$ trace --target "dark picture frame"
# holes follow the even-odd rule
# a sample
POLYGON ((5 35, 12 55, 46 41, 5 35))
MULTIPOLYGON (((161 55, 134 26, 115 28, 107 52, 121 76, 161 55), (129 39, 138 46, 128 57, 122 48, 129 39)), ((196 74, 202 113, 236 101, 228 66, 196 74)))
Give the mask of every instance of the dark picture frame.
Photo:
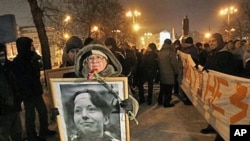
POLYGON ((74 113, 74 109, 72 106, 74 102, 71 100, 76 92, 84 90, 92 90, 101 95, 112 107, 112 111, 109 116, 109 124, 105 126, 105 134, 109 135, 120 141, 130 141, 129 121, 127 115, 124 110, 120 108, 117 96, 121 99, 125 99, 128 98, 128 81, 126 77, 108 77, 104 79, 105 84, 95 80, 91 81, 83 78, 50 78, 50 85, 52 93, 52 99, 54 107, 58 108, 59 114, 57 117, 57 123, 61 141, 71 141, 77 137, 78 131, 75 125, 73 117, 74 113))

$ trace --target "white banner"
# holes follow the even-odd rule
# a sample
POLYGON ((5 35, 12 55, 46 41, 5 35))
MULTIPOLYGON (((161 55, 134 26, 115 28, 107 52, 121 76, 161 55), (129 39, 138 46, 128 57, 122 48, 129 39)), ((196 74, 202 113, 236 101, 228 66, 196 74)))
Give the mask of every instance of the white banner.
POLYGON ((181 60, 182 68, 181 74, 182 74, 180 85, 183 90, 196 108, 204 117, 216 130, 226 141, 229 141, 230 133, 230 125, 236 124, 243 125, 249 125, 250 123, 250 79, 243 78, 225 74, 215 71, 209 70, 209 72, 203 71, 201 66, 197 69, 194 67, 195 65, 190 55, 178 51, 181 60))

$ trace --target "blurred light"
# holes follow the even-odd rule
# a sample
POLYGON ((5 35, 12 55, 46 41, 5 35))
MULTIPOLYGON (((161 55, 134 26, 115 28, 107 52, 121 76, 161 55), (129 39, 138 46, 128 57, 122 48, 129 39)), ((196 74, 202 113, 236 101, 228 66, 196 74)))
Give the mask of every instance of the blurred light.
POLYGON ((98 26, 93 26, 92 32, 95 32, 99 30, 98 26))
POLYGON ((137 31, 141 28, 140 27, 138 24, 134 24, 133 27, 134 30, 137 31))
POLYGON ((66 33, 63 35, 66 40, 69 38, 69 34, 66 33))
POLYGON ((67 22, 72 18, 68 15, 66 15, 66 19, 65 17, 64 22, 67 22))
POLYGON ((161 33, 160 31, 160 48, 161 48, 163 44, 165 39, 171 39, 170 32, 166 31, 162 31, 161 33))
POLYGON ((205 33, 205 38, 207 38, 207 39, 211 37, 211 33, 205 33))

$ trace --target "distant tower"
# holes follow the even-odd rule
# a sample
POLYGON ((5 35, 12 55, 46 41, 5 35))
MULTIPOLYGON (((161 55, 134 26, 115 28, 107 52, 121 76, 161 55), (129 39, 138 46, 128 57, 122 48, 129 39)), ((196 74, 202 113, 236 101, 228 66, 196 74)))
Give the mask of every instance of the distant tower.
POLYGON ((187 37, 189 34, 189 20, 186 14, 186 17, 183 19, 182 24, 183 28, 182 31, 182 35, 183 37, 187 37))
POLYGON ((172 27, 171 40, 174 42, 176 40, 175 31, 174 27, 173 29, 172 27))

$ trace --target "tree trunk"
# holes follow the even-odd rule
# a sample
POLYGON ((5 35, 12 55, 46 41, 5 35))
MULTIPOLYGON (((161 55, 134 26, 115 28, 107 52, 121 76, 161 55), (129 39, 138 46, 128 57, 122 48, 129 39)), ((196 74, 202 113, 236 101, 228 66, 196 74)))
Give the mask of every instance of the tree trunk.
POLYGON ((42 53, 43 67, 44 70, 49 69, 51 69, 51 60, 49 44, 48 39, 46 32, 45 27, 43 20, 43 12, 39 6, 38 5, 37 0, 27 0, 29 3, 31 9, 32 17, 33 15, 33 20, 37 30, 39 39, 40 41, 42 53))

